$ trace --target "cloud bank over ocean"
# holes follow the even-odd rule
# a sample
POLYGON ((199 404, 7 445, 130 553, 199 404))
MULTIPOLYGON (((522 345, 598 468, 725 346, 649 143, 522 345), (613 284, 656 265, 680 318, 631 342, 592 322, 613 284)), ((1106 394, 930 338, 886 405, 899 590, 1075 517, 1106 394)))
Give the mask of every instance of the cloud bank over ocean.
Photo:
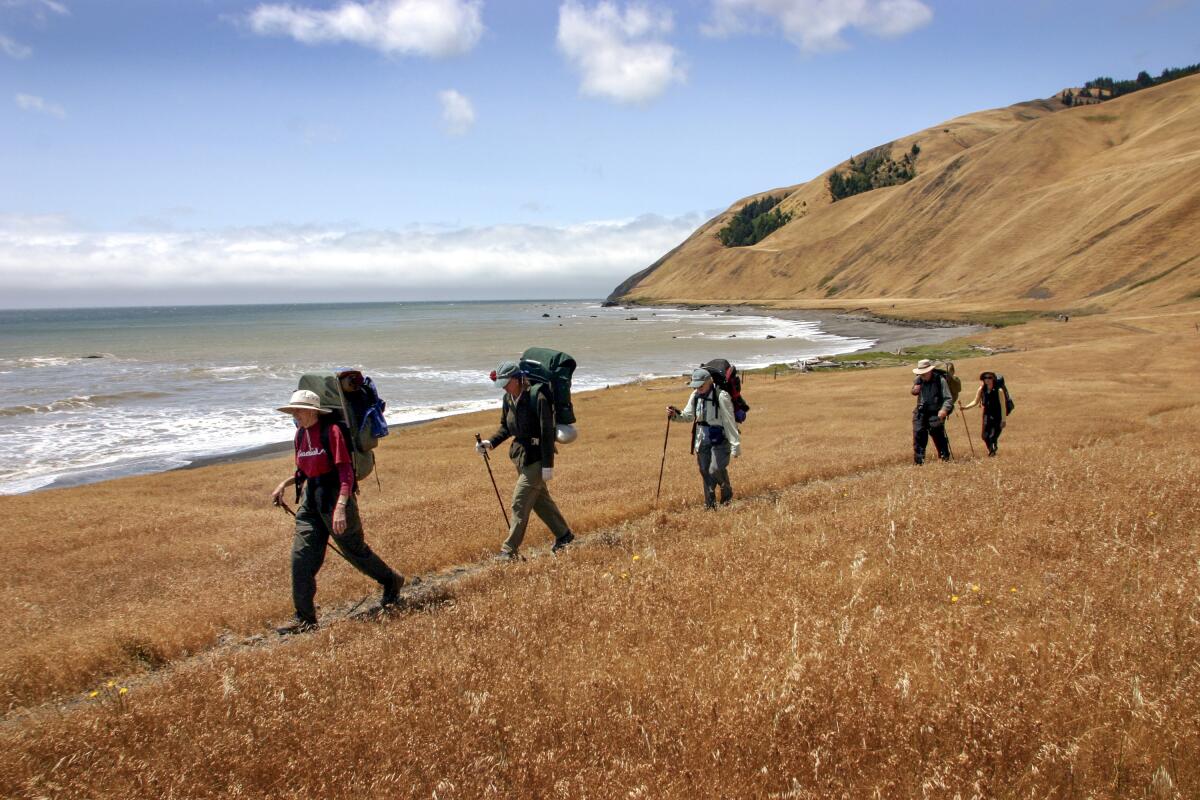
POLYGON ((562 226, 506 225, 461 228, 418 226, 395 229, 284 225, 207 231, 167 231, 91 232, 76 230, 65 220, 51 216, 0 216, 0 279, 5 284, 6 306, 111 305, 151 303, 266 302, 317 300, 424 299, 599 296, 685 239, 705 219, 699 212, 670 218, 650 214, 627 220, 587 222, 562 226))

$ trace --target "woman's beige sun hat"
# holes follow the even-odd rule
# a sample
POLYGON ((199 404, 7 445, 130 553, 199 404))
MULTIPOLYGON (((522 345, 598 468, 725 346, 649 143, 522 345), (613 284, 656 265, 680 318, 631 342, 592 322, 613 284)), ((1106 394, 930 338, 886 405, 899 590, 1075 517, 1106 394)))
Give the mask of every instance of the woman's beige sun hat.
POLYGON ((322 408, 320 404, 320 398, 316 393, 309 390, 299 389, 292 394, 288 405, 276 409, 281 412, 290 414, 296 411, 300 411, 307 410, 316 411, 321 414, 327 414, 332 413, 331 409, 322 408))
POLYGON ((935 369, 935 365, 934 361, 927 359, 921 359, 918 363, 916 368, 911 371, 917 375, 923 375, 935 369))

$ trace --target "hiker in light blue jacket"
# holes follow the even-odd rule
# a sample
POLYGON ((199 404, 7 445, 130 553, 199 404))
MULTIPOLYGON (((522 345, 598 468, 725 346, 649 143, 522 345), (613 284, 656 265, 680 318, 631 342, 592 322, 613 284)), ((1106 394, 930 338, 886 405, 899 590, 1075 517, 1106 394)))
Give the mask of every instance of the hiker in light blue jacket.
POLYGON ((730 458, 740 457, 740 437, 734 412, 733 400, 729 393, 716 387, 712 376, 706 369, 700 368, 693 371, 690 385, 694 390, 682 412, 671 405, 667 407, 668 418, 677 422, 696 422, 694 446, 703 483, 706 509, 714 509, 717 502, 717 487, 720 487, 720 502, 723 506, 732 500, 733 493, 728 474, 730 458))

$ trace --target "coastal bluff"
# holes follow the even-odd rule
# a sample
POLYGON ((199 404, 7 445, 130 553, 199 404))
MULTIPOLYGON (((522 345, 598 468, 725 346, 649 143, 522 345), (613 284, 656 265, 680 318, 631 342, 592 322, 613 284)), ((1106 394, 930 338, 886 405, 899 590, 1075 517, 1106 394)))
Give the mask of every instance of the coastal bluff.
POLYGON ((1069 107, 1054 98, 972 113, 895 140, 835 166, 807 182, 765 191, 739 200, 661 258, 616 287, 609 300, 624 303, 726 303, 731 297, 766 306, 860 308, 891 316, 990 320, 999 312, 1030 314, 1076 314, 1193 303, 1200 297, 1200 76, 1191 76, 1096 105, 1069 107), (753 245, 725 247, 717 236, 749 202, 773 197, 787 222, 753 245), (849 176, 866 162, 875 170, 875 188, 833 201, 830 176, 849 176), (916 174, 907 179, 908 158, 916 174))

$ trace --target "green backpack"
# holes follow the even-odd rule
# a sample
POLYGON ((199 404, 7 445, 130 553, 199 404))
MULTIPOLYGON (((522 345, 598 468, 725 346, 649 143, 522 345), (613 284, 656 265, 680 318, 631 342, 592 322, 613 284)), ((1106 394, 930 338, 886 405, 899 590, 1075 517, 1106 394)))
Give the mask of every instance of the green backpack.
POLYGON ((362 373, 355 370, 346 370, 336 373, 312 373, 302 375, 297 388, 310 390, 318 395, 322 408, 330 409, 333 413, 328 415, 333 423, 339 425, 350 450, 356 480, 361 480, 373 472, 375 465, 374 450, 379 443, 370 425, 364 425, 355 409, 363 404, 355 402, 362 391, 363 379, 362 373))
POLYGON ((572 377, 577 365, 574 358, 565 353, 547 348, 531 347, 522 354, 518 366, 530 379, 532 386, 531 392, 535 394, 545 385, 551 389, 556 424, 573 425, 576 421, 571 399, 571 389, 572 377))
POLYGON ((942 367, 935 370, 935 374, 945 378, 951 393, 953 403, 957 405, 959 396, 962 389, 962 380, 955 375, 955 366, 953 361, 942 361, 942 367))

